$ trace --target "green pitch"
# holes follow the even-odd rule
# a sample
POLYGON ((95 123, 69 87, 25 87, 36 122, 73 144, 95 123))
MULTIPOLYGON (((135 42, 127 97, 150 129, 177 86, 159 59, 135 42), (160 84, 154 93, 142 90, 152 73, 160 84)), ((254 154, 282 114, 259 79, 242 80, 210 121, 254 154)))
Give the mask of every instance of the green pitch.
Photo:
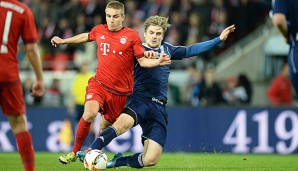
MULTIPOLYGON (((221 170, 229 171, 233 170, 238 171, 298 171, 298 154, 292 155, 265 155, 247 154, 243 154, 211 153, 164 153, 161 157, 160 161, 157 166, 144 169, 147 170, 159 170, 163 171, 166 170, 170 171, 175 170, 184 171, 182 170, 205 171, 223 171, 221 170)), ((63 165, 58 162, 58 157, 61 153, 47 153, 37 152, 36 155, 36 171, 83 171, 85 170, 82 164, 78 161, 74 163, 67 165, 63 165)), ((23 170, 20 159, 18 153, 0 153, 0 170, 7 171, 19 171, 23 170)), ((123 167, 117 170, 133 170, 127 167, 123 167)), ((107 153, 108 157, 111 158, 113 154, 107 153)))

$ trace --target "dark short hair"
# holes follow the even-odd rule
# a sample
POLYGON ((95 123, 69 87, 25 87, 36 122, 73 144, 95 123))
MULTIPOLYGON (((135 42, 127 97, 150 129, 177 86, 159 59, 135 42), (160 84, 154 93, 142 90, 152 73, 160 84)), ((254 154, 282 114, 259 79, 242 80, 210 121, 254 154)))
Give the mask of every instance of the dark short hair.
POLYGON ((120 10, 122 11, 122 15, 124 15, 125 11, 124 4, 118 1, 112 1, 108 3, 106 7, 106 9, 109 8, 120 10))

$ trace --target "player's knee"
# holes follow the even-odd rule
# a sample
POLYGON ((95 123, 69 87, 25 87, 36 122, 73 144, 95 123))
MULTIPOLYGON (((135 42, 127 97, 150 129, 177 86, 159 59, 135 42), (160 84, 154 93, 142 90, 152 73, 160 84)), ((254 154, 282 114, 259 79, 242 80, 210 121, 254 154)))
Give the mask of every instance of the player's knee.
POLYGON ((120 133, 120 135, 127 131, 128 130, 133 126, 134 122, 135 121, 131 118, 129 117, 131 116, 125 116, 127 117, 120 116, 117 121, 113 124, 113 126, 117 131, 119 135, 120 133), (127 118, 128 117, 130 118, 127 118))
POLYGON ((158 157, 150 156, 145 156, 143 159, 143 165, 148 167, 149 166, 153 166, 157 165, 158 161, 158 157))
POLYGON ((113 126, 117 131, 119 135, 123 134, 124 133, 132 127, 128 124, 123 122, 119 122, 114 124, 113 125, 113 126))
POLYGON ((86 111, 82 114, 84 115, 82 116, 84 119, 85 120, 88 122, 92 122, 96 117, 98 113, 97 111, 95 112, 90 111, 86 111))
POLYGON ((10 125, 14 134, 16 134, 20 132, 28 131, 26 120, 24 116, 25 115, 18 115, 16 116, 10 116, 8 117, 10 125))

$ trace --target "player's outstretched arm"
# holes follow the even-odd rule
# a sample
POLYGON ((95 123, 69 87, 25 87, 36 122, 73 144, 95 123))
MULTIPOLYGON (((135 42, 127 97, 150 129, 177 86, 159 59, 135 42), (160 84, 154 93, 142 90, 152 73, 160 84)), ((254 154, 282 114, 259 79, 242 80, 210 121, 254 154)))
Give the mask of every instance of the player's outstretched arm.
POLYGON ((79 34, 75 36, 69 38, 63 39, 57 36, 54 36, 51 40, 52 45, 56 47, 61 44, 75 44, 84 43, 89 41, 88 34, 90 33, 83 33, 79 34))
POLYGON ((234 32, 236 28, 235 29, 235 25, 232 25, 228 27, 223 30, 220 36, 220 40, 223 42, 226 40, 230 33, 234 32))
POLYGON ((174 56, 172 56, 172 59, 179 59, 186 58, 198 55, 202 53, 210 50, 219 44, 224 41, 228 38, 229 34, 235 31, 235 25, 232 25, 223 30, 220 36, 211 40, 198 43, 188 46, 184 47, 186 48, 186 51, 184 55, 174 56))
POLYGON ((145 52, 145 57, 144 57, 137 59, 141 67, 146 68, 150 68, 159 66, 170 65, 171 63, 171 61, 170 56, 164 53, 162 53, 160 54, 160 58, 158 59, 153 59, 152 60, 153 56, 157 56, 159 54, 156 52, 145 52))

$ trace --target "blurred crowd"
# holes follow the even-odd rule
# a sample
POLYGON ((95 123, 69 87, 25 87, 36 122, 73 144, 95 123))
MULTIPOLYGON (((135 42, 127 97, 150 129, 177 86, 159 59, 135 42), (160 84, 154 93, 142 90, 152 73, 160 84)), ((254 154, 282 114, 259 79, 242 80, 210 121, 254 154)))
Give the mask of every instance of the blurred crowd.
MULTIPOLYGON (((170 66, 174 69, 184 69, 188 72, 190 80, 186 90, 181 90, 173 85, 169 85, 172 100, 172 104, 198 106, 205 106, 225 104, 232 105, 249 104, 251 100, 252 92, 251 84, 248 78, 243 74, 232 76, 226 80, 219 82, 215 78, 215 66, 212 66, 213 59, 221 53, 227 48, 241 39, 253 31, 264 22, 268 15, 271 6, 271 2, 266 0, 122 0, 126 8, 124 25, 132 28, 138 31, 140 38, 143 39, 143 21, 148 17, 154 15, 168 16, 171 24, 171 26, 165 36, 164 40, 174 45, 182 45, 187 46, 195 43, 212 39, 220 35, 223 29, 232 24, 236 24, 236 32, 229 36, 228 41, 211 51, 203 54, 199 57, 189 58, 183 61, 175 62, 170 66), (198 60, 202 60, 203 66, 199 69, 196 64, 198 60)), ((94 72, 96 68, 96 45, 92 42, 79 45, 65 45, 53 48, 49 40, 54 36, 65 38, 84 32, 88 32, 97 24, 105 23, 105 7, 109 0, 56 0, 52 1, 48 0, 22 0, 22 2, 28 5, 32 10, 34 14, 40 40, 40 44, 43 61, 44 69, 51 71, 79 70, 80 66, 86 63, 90 63, 90 71, 94 72)), ((28 99, 26 103, 34 105, 46 104, 52 106, 60 106, 67 105, 63 100, 64 93, 59 89, 60 79, 53 79, 45 95, 42 99, 33 99, 25 94, 28 99)), ((18 56, 21 70, 30 70, 29 66, 21 47, 20 47, 18 56)), ((29 83, 24 82, 24 90, 29 83)))
MULTIPOLYGON (((132 28, 138 31, 139 35, 143 40, 143 22, 148 16, 157 15, 168 16, 172 25, 167 32, 164 40, 174 45, 189 45, 198 42, 209 40, 218 36, 226 26, 236 24, 237 31, 228 40, 225 44, 215 50, 202 55, 204 60, 209 61, 232 44, 239 40, 252 31, 263 22, 268 15, 270 8, 270 2, 263 0, 122 0, 126 8, 126 17, 124 25, 132 28)), ((55 48, 50 45, 50 39, 54 36, 58 36, 65 38, 84 32, 89 32, 96 24, 105 23, 105 15, 104 8, 109 0, 56 0, 52 1, 48 0, 21 0, 32 9, 35 17, 41 44, 44 66, 46 70, 70 70, 79 68, 79 65, 83 62, 96 60, 96 48, 94 44, 78 45, 66 45, 55 48)), ((173 68, 185 68, 191 64, 195 59, 190 59, 178 63, 174 63, 173 68)), ((26 70, 27 67, 24 55, 20 54, 19 57, 22 62, 21 68, 26 70)))
MULTIPOLYGON (((202 70, 198 70, 193 64, 187 68, 187 72, 189 76, 188 84, 185 88, 180 91, 176 92, 176 94, 172 94, 173 98, 172 105, 181 105, 181 104, 189 106, 203 106, 201 107, 210 106, 229 106, 250 105, 252 98, 253 92, 253 88, 250 80, 245 73, 241 73, 237 75, 232 75, 225 79, 227 80, 217 80, 216 77, 215 66, 209 64, 206 68, 202 70)), ((170 87, 171 92, 173 92, 173 84, 170 87)))

